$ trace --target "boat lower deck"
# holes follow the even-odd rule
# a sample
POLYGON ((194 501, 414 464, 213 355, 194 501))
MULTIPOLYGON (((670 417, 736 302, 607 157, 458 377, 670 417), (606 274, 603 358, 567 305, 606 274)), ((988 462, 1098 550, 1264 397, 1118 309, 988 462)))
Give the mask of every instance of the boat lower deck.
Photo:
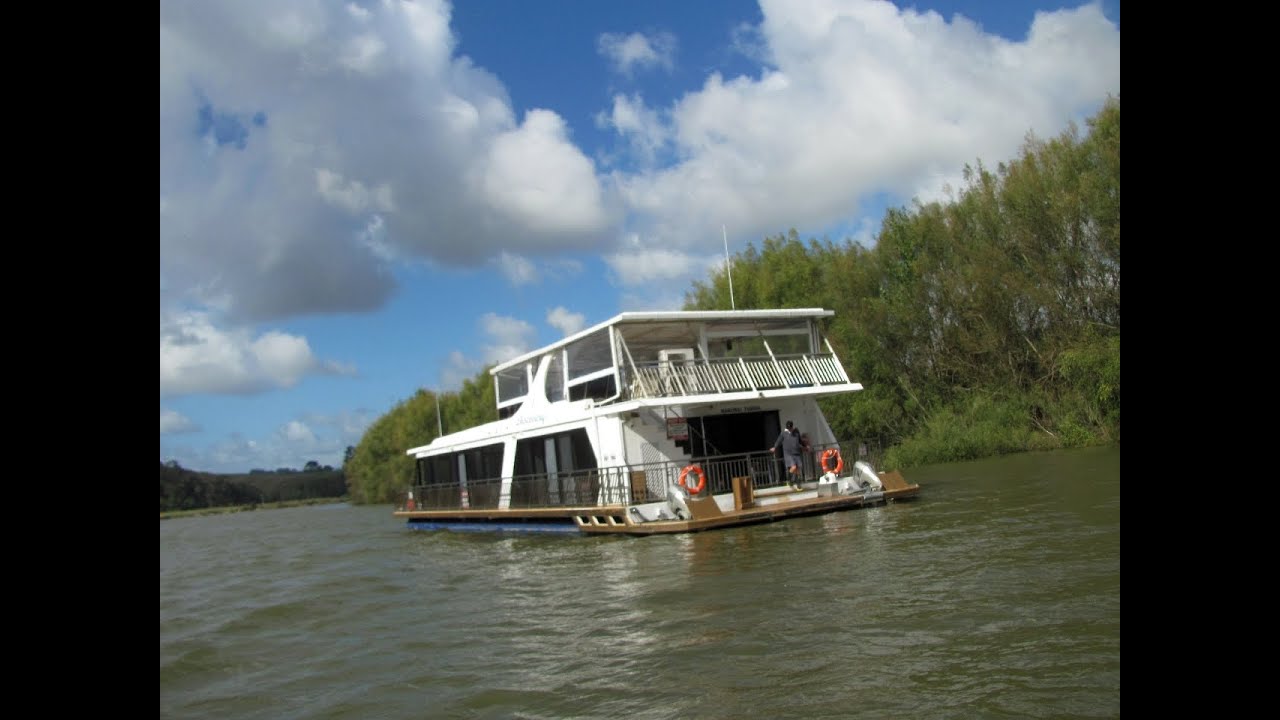
POLYGON ((907 483, 898 472, 880 474, 883 489, 846 494, 829 494, 820 486, 799 489, 773 488, 756 494, 694 497, 685 500, 690 517, 669 519, 645 519, 635 506, 614 505, 512 509, 400 510, 393 515, 407 519, 414 529, 446 529, 464 531, 565 532, 602 535, 614 534, 645 535, 684 533, 771 522, 788 518, 847 510, 915 497, 919 494, 919 485, 907 483))

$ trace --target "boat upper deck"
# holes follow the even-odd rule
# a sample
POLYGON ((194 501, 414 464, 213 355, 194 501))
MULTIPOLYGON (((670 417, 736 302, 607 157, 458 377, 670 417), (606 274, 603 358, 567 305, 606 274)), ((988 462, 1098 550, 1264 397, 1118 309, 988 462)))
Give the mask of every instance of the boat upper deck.
POLYGON ((860 384, 852 383, 821 332, 817 321, 835 314, 828 309, 808 309, 623 313, 593 327, 492 368, 499 415, 505 419, 527 404, 541 405, 566 400, 592 399, 599 403, 788 390, 842 392, 861 389, 860 384))

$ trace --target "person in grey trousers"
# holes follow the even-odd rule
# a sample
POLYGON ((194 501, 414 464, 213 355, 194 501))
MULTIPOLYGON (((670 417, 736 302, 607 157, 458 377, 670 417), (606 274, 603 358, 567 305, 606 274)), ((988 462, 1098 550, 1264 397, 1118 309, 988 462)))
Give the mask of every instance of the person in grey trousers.
POLYGON ((801 434, 794 426, 793 421, 789 420, 785 422, 785 428, 770 449, 772 455, 781 449, 789 477, 789 485, 796 490, 800 490, 801 468, 802 457, 801 434))

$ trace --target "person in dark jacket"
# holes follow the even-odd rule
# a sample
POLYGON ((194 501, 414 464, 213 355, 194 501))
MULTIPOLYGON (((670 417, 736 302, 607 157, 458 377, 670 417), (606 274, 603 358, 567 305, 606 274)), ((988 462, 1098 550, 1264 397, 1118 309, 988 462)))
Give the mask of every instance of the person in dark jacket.
POLYGON ((793 489, 800 490, 800 486, 802 454, 801 434, 794 426, 793 421, 789 420, 785 422, 785 428, 770 449, 771 455, 781 449, 789 477, 789 483, 793 489))

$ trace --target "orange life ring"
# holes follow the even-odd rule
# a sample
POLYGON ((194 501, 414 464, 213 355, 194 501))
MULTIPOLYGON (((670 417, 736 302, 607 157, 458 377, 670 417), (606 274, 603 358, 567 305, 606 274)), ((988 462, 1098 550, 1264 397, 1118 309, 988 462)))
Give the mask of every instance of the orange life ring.
POLYGON ((843 460, 837 448, 829 448, 821 455, 821 464, 824 471, 839 474, 843 468, 843 460), (834 456, 835 458, 835 464, 834 468, 828 467, 828 460, 834 456))
POLYGON ((704 489, 706 484, 705 476, 700 466, 695 464, 684 467, 681 472, 678 481, 679 485, 686 488, 692 495, 696 495, 704 489), (686 477, 691 472, 696 473, 698 480, 696 487, 690 488, 686 482, 686 477))

